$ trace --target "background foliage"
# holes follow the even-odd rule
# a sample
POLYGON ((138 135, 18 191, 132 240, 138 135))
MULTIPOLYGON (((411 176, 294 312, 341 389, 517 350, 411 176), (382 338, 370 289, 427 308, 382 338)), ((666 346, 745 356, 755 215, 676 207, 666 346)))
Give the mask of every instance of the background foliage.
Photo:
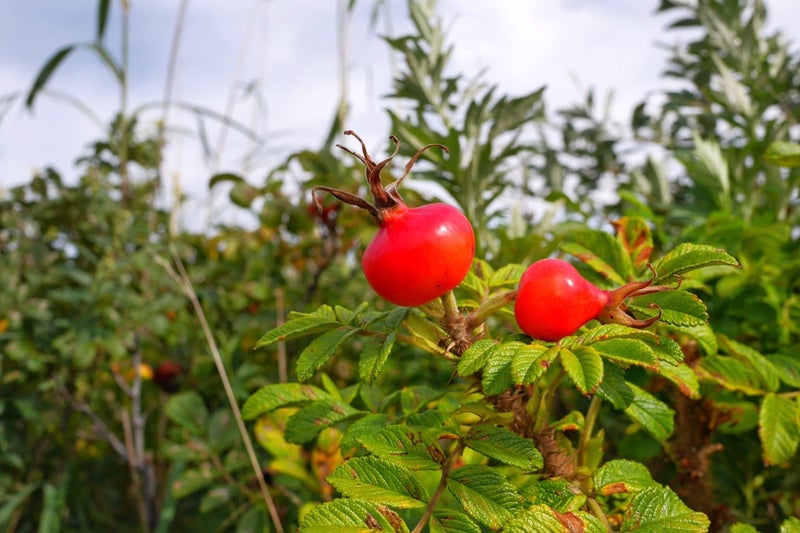
MULTIPOLYGON (((345 510, 369 515, 386 527, 417 523, 444 470, 448 490, 430 531, 520 530, 574 516, 591 529, 649 530, 676 519, 686 530, 793 531, 800 529, 800 403, 800 182, 800 57, 783 36, 764 33, 765 8, 760 0, 709 0, 696 3, 663 0, 659 10, 677 33, 695 28, 686 44, 675 45, 664 74, 680 84, 638 105, 627 127, 611 124, 593 92, 568 109, 550 110, 540 86, 523 95, 504 95, 491 81, 450 70, 447 37, 433 2, 409 1, 413 33, 385 39, 402 64, 386 106, 405 157, 429 142, 446 144, 451 154, 428 151, 413 178, 440 186, 469 217, 479 238, 476 269, 456 295, 463 310, 471 310, 513 286, 524 264, 555 254, 581 258, 581 272, 599 284, 610 284, 597 267, 599 257, 625 281, 644 270, 625 270, 619 245, 634 230, 650 239, 654 261, 695 242, 728 251, 741 268, 717 266, 695 271, 681 287, 702 298, 709 321, 656 331, 679 346, 685 364, 679 376, 625 367, 632 391, 663 409, 660 428, 619 409, 607 392, 601 404, 581 395, 594 388, 579 346, 561 357, 570 379, 553 385, 544 416, 560 449, 578 449, 592 481, 575 494, 570 476, 547 465, 547 444, 511 432, 474 388, 470 376, 481 369, 483 393, 499 396, 516 382, 488 363, 516 355, 476 342, 455 367, 427 341, 439 334, 426 313, 395 308, 371 295, 360 274, 358 256, 374 230, 362 214, 330 204, 321 215, 285 186, 301 171, 304 189, 321 184, 363 193, 362 172, 333 146, 344 126, 340 112, 320 146, 299 152, 263 177, 222 174, 210 177, 210 187, 229 189, 230 207, 252 213, 259 227, 218 226, 208 235, 174 229, 174 212, 159 204, 161 151, 169 135, 139 125, 139 110, 120 109, 101 138, 78 157, 79 181, 68 184, 50 167, 0 198, 0 391, 0 522, 6 531, 249 531, 323 527, 340 519, 345 510), (423 428, 426 452, 413 447, 403 463, 389 457, 383 438, 395 438, 398 426, 423 428), (356 332, 310 363, 305 338, 332 329, 356 332), (230 399, 248 416, 260 469, 254 472, 230 399), (305 421, 334 407, 342 418, 311 431, 305 421), (593 194, 601 182, 613 182, 617 198, 610 205, 593 194), (442 449, 460 468, 429 452, 443 443, 457 443, 458 453, 442 449), (354 474, 377 479, 365 487, 348 481, 354 474), (676 511, 666 517, 633 511, 659 508, 676 511), (598 523, 591 499, 603 508, 607 523, 598 523), (384 488, 382 513, 373 500, 378 486, 384 488), (276 326, 289 335, 261 338, 276 326), (622 479, 629 485, 625 490, 610 489, 622 479)), ((25 95, 32 106, 56 69, 80 45, 95 51, 126 94, 125 57, 114 57, 102 43, 110 2, 99 1, 96 40, 55 52, 25 95)), ((514 335, 508 307, 499 307, 486 325, 509 350, 527 342, 514 335)), ((405 194, 410 205, 428 200, 422 193, 405 194)))

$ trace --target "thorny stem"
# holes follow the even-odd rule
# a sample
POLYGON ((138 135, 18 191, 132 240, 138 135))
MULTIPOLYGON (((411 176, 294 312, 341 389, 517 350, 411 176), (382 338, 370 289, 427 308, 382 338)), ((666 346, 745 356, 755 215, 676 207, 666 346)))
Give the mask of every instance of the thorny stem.
POLYGON ((460 313, 456 299, 453 291, 451 290, 440 297, 444 311, 444 318, 448 325, 457 323, 463 318, 460 313))
POLYGON ((458 460, 461 456, 464 447, 463 442, 459 440, 456 447, 453 452, 448 458, 442 469, 442 474, 438 485, 423 515, 411 533, 421 533, 428 522, 434 511, 437 504, 445 489, 449 475, 458 460))

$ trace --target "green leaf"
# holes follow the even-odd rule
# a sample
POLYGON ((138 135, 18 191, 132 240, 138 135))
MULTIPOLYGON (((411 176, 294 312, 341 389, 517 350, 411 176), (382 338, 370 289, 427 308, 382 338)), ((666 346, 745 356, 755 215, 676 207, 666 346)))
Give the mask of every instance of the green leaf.
POLYGON ((610 402, 616 409, 623 410, 629 406, 633 401, 635 395, 633 391, 626 381, 624 373, 622 369, 614 363, 608 360, 604 360, 604 378, 601 384, 597 390, 597 394, 604 400, 610 402))
POLYGON ((602 381, 604 369, 600 352, 591 347, 579 347, 573 351, 565 348, 561 350, 560 354, 561 362, 567 374, 572 380, 580 392, 586 395, 593 394, 602 381))
POLYGON ((705 304, 695 295, 689 292, 681 290, 671 290, 638 297, 632 300, 629 305, 630 309, 646 317, 656 316, 660 308, 661 316, 660 321, 666 324, 685 327, 699 326, 708 322, 708 314, 705 304))
POLYGON ((780 141, 776 141, 769 145, 762 158, 768 163, 779 166, 793 168, 800 167, 800 144, 796 143, 780 141))
POLYGON ((779 529, 779 533, 798 533, 800 530, 800 518, 792 516, 783 521, 779 529))
POLYGON ((195 435, 205 434, 206 424, 208 417, 208 410, 202 397, 196 391, 187 391, 171 396, 165 407, 165 413, 168 418, 180 426, 188 430, 195 435))
POLYGON ((57 533, 61 530, 62 524, 62 516, 66 510, 66 503, 71 475, 63 475, 61 481, 56 485, 49 483, 43 484, 43 494, 42 509, 38 517, 39 522, 38 527, 38 533, 57 533))
POLYGON ((385 505, 395 508, 404 509, 426 507, 429 497, 424 487, 411 471, 397 464, 388 462, 372 456, 353 458, 340 465, 327 477, 327 481, 342 494, 348 497, 385 505))
MULTIPOLYGON (((364 313, 363 312, 370 306, 367 302, 362 302, 355 310, 351 310, 339 305, 334 305, 334 314, 341 323, 345 325, 349 325, 364 313)), ((386 314, 378 316, 377 320, 384 319, 386 314)))
POLYGON ((544 373, 559 354, 561 349, 561 346, 548 346, 543 344, 533 343, 521 347, 517 350, 511 363, 511 372, 515 384, 522 385, 526 385, 534 382, 544 373))
POLYGON ((589 345, 596 342, 619 338, 627 338, 645 340, 657 338, 657 335, 650 331, 639 329, 624 325, 611 323, 612 324, 602 324, 596 327, 586 330, 579 336, 569 337, 561 342, 568 347, 572 347, 580 345, 589 345), (578 342, 574 344, 566 344, 567 339, 574 339, 578 342))
POLYGON ((491 274, 489 278, 489 286, 492 288, 496 288, 511 285, 516 285, 527 267, 525 265, 517 264, 507 264, 491 274))
POLYGON ((96 52, 102 63, 106 65, 119 83, 124 82, 124 73, 121 66, 114 59, 107 48, 100 43, 94 43, 89 46, 96 52))
POLYGON ((375 531, 402 533, 409 531, 407 526, 400 516, 386 506, 356 499, 337 499, 315 507, 304 516, 300 524, 299 533, 363 533, 375 531))
POLYGON ((276 342, 292 340, 293 339, 314 334, 332 329, 340 325, 334 318, 325 316, 308 315, 290 320, 263 335, 255 345, 254 349, 265 347, 276 342))
POLYGON ((776 392, 780 386, 780 372, 772 363, 769 359, 756 350, 748 346, 738 342, 725 336, 720 336, 720 343, 722 348, 729 354, 747 366, 754 373, 758 376, 766 391, 776 392))
POLYGON ((385 336, 380 336, 372 337, 366 342, 359 358, 359 375, 361 380, 370 384, 378 377, 390 354, 395 341, 396 336, 393 331, 385 336))
POLYGON ((651 347, 661 363, 662 369, 665 365, 676 366, 683 364, 685 356, 680 344, 669 337, 659 336, 653 338, 644 340, 651 347))
POLYGON ((459 512, 450 510, 438 510, 434 512, 429 524, 430 533, 481 533, 481 528, 468 516, 459 512))
POLYGON ((575 512, 561 513, 545 505, 534 505, 524 511, 516 514, 503 528, 503 533, 571 533, 575 531, 586 533, 605 533, 607 530, 598 519, 585 512, 575 512))
POLYGON ((462 355, 459 361, 457 369, 458 373, 461 377, 466 377, 482 370, 498 342, 491 339, 481 339, 472 344, 462 355))
POLYGON ((764 462, 769 465, 785 464, 796 454, 800 439, 800 410, 795 401, 770 392, 763 399, 759 415, 759 427, 758 432, 762 445, 764 462))
POLYGON ((100 41, 103 39, 110 9, 110 0, 99 0, 98 5, 97 15, 96 36, 96 40, 100 41))
POLYGON ((502 474, 496 470, 486 466, 478 465, 465 465, 452 471, 447 480, 447 488, 461 505, 470 517, 492 529, 498 529, 516 513, 521 509, 521 498, 514 486, 510 484, 502 474))
POLYGON ((624 366, 633 365, 641 366, 653 370, 657 370, 659 366, 659 362, 653 349, 645 342, 639 339, 625 338, 616 338, 593 343, 589 346, 592 348, 604 358, 615 362, 624 366))
POLYGON ((627 383, 634 393, 634 398, 630 405, 625 409, 626 414, 652 436, 657 440, 662 442, 670 436, 674 428, 674 416, 675 412, 663 402, 659 400, 652 395, 631 383, 627 383))
POLYGON ((25 105, 29 109, 33 107, 34 102, 38 94, 45 86, 54 72, 65 58, 77 47, 74 45, 68 45, 58 50, 45 64, 39 72, 32 86, 29 90, 26 98, 25 105))
POLYGON ((662 364, 659 371, 660 374, 675 384, 685 396, 694 399, 700 398, 699 382, 693 369, 684 363, 677 365, 662 364))
POLYGON ((327 331, 320 336, 314 339, 299 355, 296 365, 296 372, 298 381, 303 382, 313 377, 317 370, 331 359, 335 355, 336 355, 343 344, 360 332, 360 329, 344 328, 340 328, 327 331))
POLYGON ((635 493, 649 487, 657 487, 661 485, 653 480, 649 470, 641 463, 622 459, 608 461, 594 473, 594 488, 596 492, 605 496, 622 493, 635 493))
POLYGON ((673 278, 694 270, 713 265, 725 265, 733 267, 739 267, 738 261, 724 250, 707 245, 688 243, 682 243, 662 257, 653 265, 657 273, 655 284, 669 283, 674 281, 673 278))
POLYGON ((546 505, 562 513, 575 511, 586 505, 587 496, 567 481, 562 479, 544 479, 542 480, 537 480, 522 487, 521 492, 525 499, 534 504, 546 505))
POLYGON ((613 222, 616 233, 616 240, 627 254, 633 267, 634 272, 639 272, 645 269, 653 249, 653 244, 652 235, 648 223, 644 218, 638 217, 629 217, 625 216, 613 222))
POLYGON ((526 471, 531 471, 543 467, 543 458, 531 439, 527 439, 513 432, 507 428, 480 424, 473 427, 464 438, 464 443, 470 448, 490 458, 526 471))
POLYGON ((297 444, 303 444, 311 441, 324 429, 360 413, 358 410, 343 402, 329 399, 324 399, 307 404, 289 418, 285 427, 284 437, 287 442, 297 444))
POLYGON ((388 426, 373 434, 365 435, 358 440, 368 451, 382 459, 403 466, 412 470, 439 470, 444 463, 446 458, 436 436, 418 429, 399 424, 388 426))
POLYGON ((370 413, 348 424, 345 430, 340 443, 340 449, 345 450, 359 446, 359 442, 362 437, 376 433, 385 427, 390 424, 390 417, 382 413, 370 413))
POLYGON ((508 389, 514 385, 514 381, 511 368, 512 361, 514 360, 518 350, 523 349, 526 345, 523 343, 515 341, 496 345, 491 352, 489 357, 483 370, 482 383, 483 392, 488 395, 496 395, 508 389))
POLYGON ((605 232, 593 230, 578 230, 570 234, 570 240, 560 246, 561 250, 578 258, 600 274, 604 279, 608 279, 611 284, 622 285, 633 275, 633 271, 629 256, 623 252, 619 242, 611 235, 605 232))
POLYGON ((763 392, 760 387, 758 376, 742 362, 732 357, 715 355, 711 355, 701 358, 695 367, 695 371, 700 379, 714 382, 729 390, 743 392, 747 394, 759 394, 763 392))
POLYGON ((675 328, 696 340, 704 353, 708 355, 712 355, 718 353, 718 343, 716 335, 712 327, 708 324, 706 324, 699 326, 682 328, 675 328))
POLYGON ((251 420, 278 408, 300 405, 313 401, 331 397, 326 392, 314 386, 295 383, 284 383, 264 386, 248 398, 242 409, 242 417, 246 420, 251 420))
POLYGON ((774 355, 769 358, 770 361, 778 370, 781 380, 788 385, 794 388, 800 388, 800 358, 781 355, 774 355))
POLYGON ((693 511, 685 505, 673 491, 666 487, 650 487, 642 490, 635 495, 625 513, 620 531, 624 533, 631 532, 641 533, 684 532, 707 532, 710 524, 709 520, 705 514, 693 511))
POLYGON ((240 175, 228 172, 218 173, 211 177, 208 184, 209 189, 213 189, 213 187, 220 183, 231 182, 234 184, 240 183, 244 183, 245 179, 240 175))

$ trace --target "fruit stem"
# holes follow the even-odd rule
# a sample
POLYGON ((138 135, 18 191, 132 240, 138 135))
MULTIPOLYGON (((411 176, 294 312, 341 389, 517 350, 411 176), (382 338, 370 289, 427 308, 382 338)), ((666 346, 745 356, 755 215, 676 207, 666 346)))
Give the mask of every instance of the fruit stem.
POLYGON ((365 167, 365 174, 373 199, 372 203, 354 194, 327 186, 316 186, 312 188, 312 195, 313 203, 321 215, 324 207, 316 195, 320 191, 327 192, 343 202, 366 210, 370 213, 379 225, 383 227, 387 214, 399 211, 404 211, 406 206, 399 193, 398 186, 408 175, 423 152, 432 147, 438 147, 449 154, 448 148, 441 144, 433 143, 424 146, 405 164, 403 175, 387 187, 383 186, 381 175, 383 169, 389 164, 399 151, 400 142, 396 136, 390 135, 389 139, 395 145, 392 153, 384 160, 377 162, 373 160, 369 154, 364 141, 352 130, 345 130, 343 134, 355 137, 361 146, 361 154, 354 151, 340 144, 335 145, 359 160, 365 167))
POLYGON ((614 290, 606 291, 607 301, 597 318, 601 323, 615 323, 641 329, 650 326, 661 318, 661 311, 655 303, 650 307, 659 310, 657 315, 644 320, 636 319, 630 312, 624 301, 630 298, 676 289, 681 286, 681 277, 677 278, 678 282, 676 287, 652 285, 657 276, 656 271, 652 264, 647 264, 652 276, 647 280, 630 282, 614 290))

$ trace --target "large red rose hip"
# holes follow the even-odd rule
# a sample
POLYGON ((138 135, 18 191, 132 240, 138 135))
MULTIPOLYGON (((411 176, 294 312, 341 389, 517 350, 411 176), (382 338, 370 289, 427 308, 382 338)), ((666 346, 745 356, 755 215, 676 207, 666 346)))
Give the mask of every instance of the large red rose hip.
MULTIPOLYGON (((366 167, 366 176, 375 202, 370 203, 364 199, 344 191, 322 186, 312 189, 315 204, 320 208, 321 204, 316 196, 317 191, 328 192, 344 202, 370 211, 380 228, 362 255, 362 265, 367 281, 377 294, 396 305, 418 306, 443 295, 460 284, 468 272, 475 253, 475 240, 472 226, 462 212, 449 204, 433 203, 414 208, 407 207, 398 193, 397 186, 407 175, 420 154, 426 149, 436 145, 424 146, 406 165, 404 175, 386 188, 382 184, 381 171, 391 160, 397 150, 386 160, 376 163, 370 157, 362 140, 353 132, 349 130, 344 133, 353 136, 361 143, 363 156, 341 146, 339 147, 358 158, 366 167)), ((397 147, 399 143, 395 137, 390 137, 397 147)))

